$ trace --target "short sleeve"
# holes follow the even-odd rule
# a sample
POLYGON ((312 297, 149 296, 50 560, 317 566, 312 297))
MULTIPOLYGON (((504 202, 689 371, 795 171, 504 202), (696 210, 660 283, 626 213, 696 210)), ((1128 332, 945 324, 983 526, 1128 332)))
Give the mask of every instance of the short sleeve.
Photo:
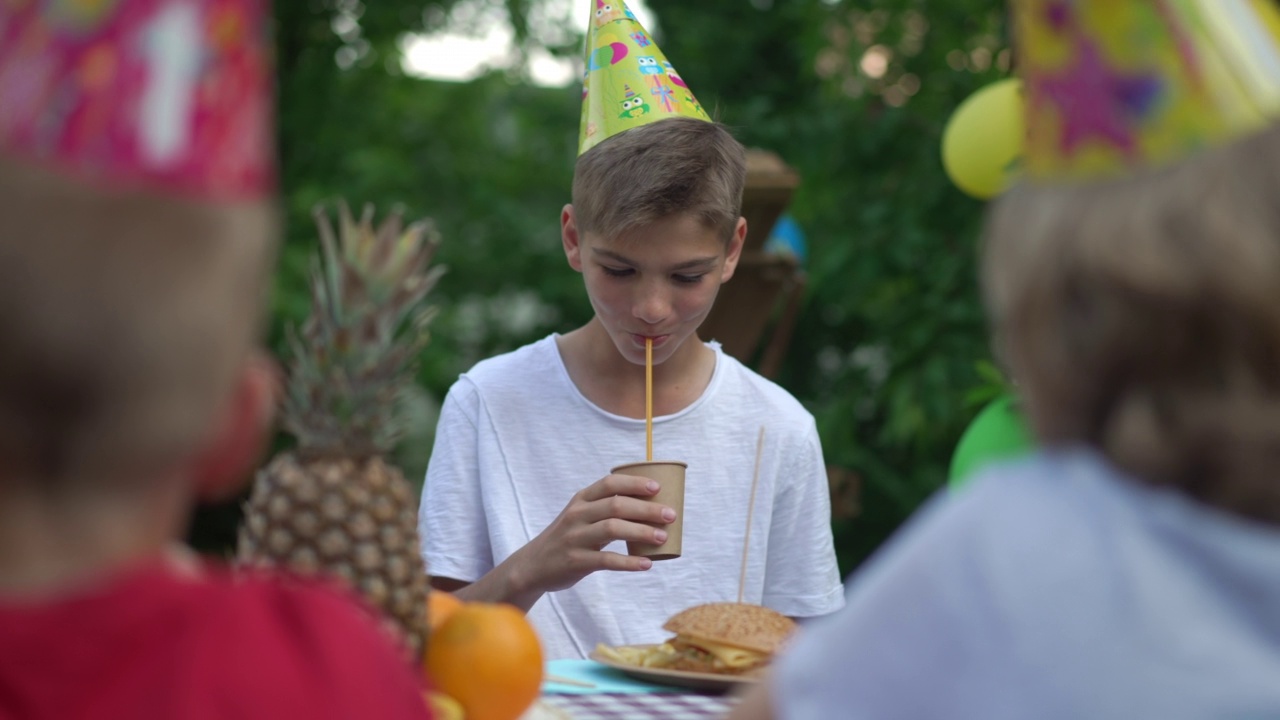
POLYGON ((843 590, 833 544, 829 490, 824 460, 816 428, 810 418, 805 432, 794 440, 782 465, 783 471, 773 509, 769 539, 763 604, 791 617, 812 617, 831 614, 844 606, 843 590))
POLYGON ((419 512, 419 531, 428 572, 433 575, 473 583, 493 568, 493 557, 479 479, 478 434, 480 399, 475 386, 465 377, 454 384, 444 400, 436 431, 435 440, 426 475, 419 512))

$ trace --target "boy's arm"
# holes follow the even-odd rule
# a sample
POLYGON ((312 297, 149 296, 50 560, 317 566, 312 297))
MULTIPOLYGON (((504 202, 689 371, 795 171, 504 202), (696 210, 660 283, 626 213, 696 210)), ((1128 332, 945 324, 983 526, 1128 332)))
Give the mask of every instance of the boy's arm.
POLYGON ((554 521, 526 545, 495 566, 483 501, 478 447, 481 405, 476 387, 464 378, 452 387, 444 402, 423 490, 419 524, 424 557, 435 588, 456 593, 463 601, 506 602, 527 611, 543 594, 570 587, 587 575, 598 570, 641 571, 651 568, 651 560, 602 550, 615 540, 662 543, 666 533, 647 524, 663 525, 675 519, 674 510, 643 499, 656 494, 658 487, 646 478, 612 474, 578 492, 554 521))
POLYGON ((659 488, 655 481, 641 477, 612 474, 577 493, 552 524, 522 548, 473 583, 447 578, 434 578, 432 586, 455 592, 459 598, 469 602, 505 602, 527 611, 546 593, 571 587, 588 574, 601 570, 643 572, 653 565, 649 558, 602 551, 605 546, 617 540, 660 543, 666 540, 666 532, 643 523, 666 524, 676 519, 673 509, 642 499, 656 494, 659 488))

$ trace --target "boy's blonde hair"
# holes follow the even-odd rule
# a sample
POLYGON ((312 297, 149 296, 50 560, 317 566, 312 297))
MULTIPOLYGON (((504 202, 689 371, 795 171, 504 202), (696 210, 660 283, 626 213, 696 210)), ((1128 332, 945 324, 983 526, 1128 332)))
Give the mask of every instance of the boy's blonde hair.
POLYGON ((997 341, 1012 370, 1038 437, 1048 445, 1082 443, 1098 448, 1122 469, 1151 484, 1173 486, 1208 504, 1271 523, 1280 523, 1280 124, 1261 133, 1166 168, 1115 181, 1078 186, 1017 188, 997 203, 988 226, 984 262, 984 287, 997 341))
POLYGON ((0 316, 0 463, 4 475, 49 481, 151 473, 190 455, 213 430, 210 425, 258 334, 274 243, 275 211, 266 203, 247 203, 231 208, 132 192, 116 193, 87 187, 48 172, 0 158, 0 316))
POLYGON ((676 215, 687 214, 698 218, 705 227, 717 231, 728 243, 739 218, 746 173, 746 150, 721 124, 677 116, 644 125, 606 139, 578 157, 571 195, 579 230, 611 238, 632 229, 676 215))

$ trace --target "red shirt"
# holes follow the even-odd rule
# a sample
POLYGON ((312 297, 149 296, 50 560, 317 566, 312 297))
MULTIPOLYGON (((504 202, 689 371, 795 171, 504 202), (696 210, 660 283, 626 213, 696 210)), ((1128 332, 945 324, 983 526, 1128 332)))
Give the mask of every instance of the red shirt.
POLYGON ((226 570, 208 567, 200 578, 185 577, 165 562, 153 562, 71 596, 40 603, 22 603, 0 597, 0 720, 79 720, 219 719, 324 720, 347 718, 390 720, 429 718, 418 677, 375 623, 349 598, 329 589, 261 577, 232 577, 226 570))

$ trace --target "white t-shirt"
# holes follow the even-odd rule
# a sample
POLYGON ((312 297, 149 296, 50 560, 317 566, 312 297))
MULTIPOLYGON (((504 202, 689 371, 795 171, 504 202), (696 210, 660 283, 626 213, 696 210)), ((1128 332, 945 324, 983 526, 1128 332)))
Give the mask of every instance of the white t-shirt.
POLYGON ((777 663, 772 689, 779 718, 1047 720, 1255 720, 1280 717, 1280 530, 1211 509, 1170 490, 1139 486, 1090 451, 1074 450, 1041 455, 987 472, 958 495, 937 497, 850 582, 847 608, 808 627, 777 663))
MULTIPOLYGON (((716 353, 716 369, 703 395, 679 413, 653 419, 654 458, 687 462, 682 558, 656 562, 650 571, 635 573, 602 571, 591 574, 570 589, 546 595, 529 612, 549 659, 585 657, 598 643, 625 644, 660 642, 670 635, 660 627, 673 613, 698 603, 736 600, 759 426, 766 426, 743 598, 800 618, 828 614, 843 606, 843 593, 832 541, 828 487, 822 453, 813 418, 793 397, 710 344, 716 353)), ((423 493, 419 525, 430 574, 473 582, 539 534, 559 515, 574 494, 608 474, 613 466, 645 459, 645 421, 609 414, 587 400, 570 379, 553 335, 513 352, 480 362, 454 384, 444 402, 423 493)), ((626 554, 625 543, 615 542, 606 549, 626 554)))

